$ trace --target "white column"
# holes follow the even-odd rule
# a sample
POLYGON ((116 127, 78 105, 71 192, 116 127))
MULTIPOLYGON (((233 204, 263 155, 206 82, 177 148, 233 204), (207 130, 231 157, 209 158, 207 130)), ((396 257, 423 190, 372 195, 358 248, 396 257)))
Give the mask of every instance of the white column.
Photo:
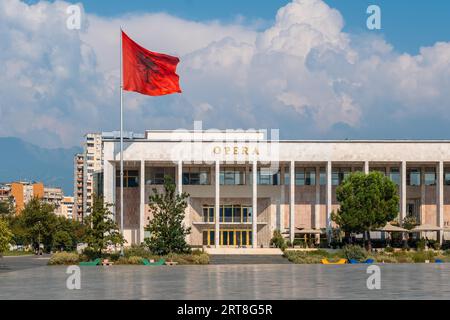
MULTIPOLYGON (((104 170, 104 180, 103 187, 104 203, 107 204, 115 204, 116 199, 115 196, 115 188, 116 178, 115 165, 109 161, 104 160, 104 166, 103 164, 104 170)), ((111 207, 111 209, 112 214, 113 212, 114 219, 116 218, 114 212, 115 214, 115 206, 111 207)))
POLYGON ((332 201, 332 162, 328 160, 327 165, 327 198, 326 196, 327 202, 326 206, 327 214, 326 224, 328 240, 330 243, 331 239, 331 229, 332 225, 331 221, 332 201))
POLYGON ((183 189, 182 176, 183 172, 182 168, 183 168, 182 164, 182 160, 179 160, 177 164, 177 186, 176 184, 178 194, 181 194, 183 189))
POLYGON ((401 187, 400 185, 401 199, 400 218, 400 223, 402 223, 404 218, 406 217, 406 191, 407 187, 406 184, 406 170, 407 172, 406 165, 406 161, 402 161, 401 166, 401 187))
MULTIPOLYGON (((437 184, 436 188, 437 192, 437 217, 438 225, 440 228, 444 228, 444 193, 444 168, 443 161, 440 161, 437 166, 436 170, 437 178, 437 184)), ((441 245, 443 241, 443 236, 444 232, 440 231, 438 234, 438 239, 440 242, 441 245)))
POLYGON ((369 163, 370 162, 366 161, 364 163, 364 172, 365 174, 369 174, 369 163))
MULTIPOLYGON (((315 200, 314 221, 314 229, 320 229, 320 215, 321 217, 320 210, 320 192, 321 188, 320 183, 320 166, 316 166, 316 174, 315 181, 316 179, 315 194, 315 200)), ((316 235, 316 240, 319 244, 320 240, 320 235, 316 235)))
POLYGON ((290 164, 290 203, 289 210, 290 208, 289 230, 290 240, 291 244, 293 244, 295 236, 295 161, 291 161, 290 164))
POLYGON ((220 247, 220 194, 220 164, 218 160, 216 160, 215 165, 215 247, 218 248, 220 247))
POLYGON ((257 161, 253 161, 252 167, 253 165, 252 174, 253 177, 252 182, 252 242, 253 248, 257 248, 258 245, 257 240, 257 161))
POLYGON ((141 159, 140 174, 140 220, 139 218, 140 224, 139 235, 140 243, 144 242, 144 238, 145 218, 145 161, 141 159))

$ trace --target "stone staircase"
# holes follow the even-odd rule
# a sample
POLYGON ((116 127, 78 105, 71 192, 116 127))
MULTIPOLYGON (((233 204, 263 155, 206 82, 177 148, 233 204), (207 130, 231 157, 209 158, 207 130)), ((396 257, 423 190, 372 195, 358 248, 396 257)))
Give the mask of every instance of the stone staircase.
POLYGON ((214 265, 235 264, 292 264, 288 259, 284 258, 280 255, 259 255, 253 254, 249 255, 245 254, 239 254, 235 255, 231 254, 210 254, 210 264, 214 265))

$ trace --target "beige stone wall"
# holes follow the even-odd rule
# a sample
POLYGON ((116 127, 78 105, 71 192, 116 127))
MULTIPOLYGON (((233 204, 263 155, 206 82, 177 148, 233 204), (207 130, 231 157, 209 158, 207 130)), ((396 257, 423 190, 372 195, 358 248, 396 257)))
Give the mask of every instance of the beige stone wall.
MULTIPOLYGON (((140 196, 140 192, 139 188, 124 188, 123 193, 124 191, 124 229, 139 229, 140 196)), ((116 220, 120 225, 120 209, 121 205, 120 200, 120 196, 118 196, 116 202, 116 220)), ((116 188, 116 194, 119 195, 120 193, 120 188, 116 188)))
POLYGON ((316 199, 316 191, 315 186, 296 186, 295 193, 295 228, 309 228, 313 227, 314 223, 314 214, 316 199))
POLYGON ((449 228, 450 228, 450 186, 444 186, 444 227, 449 228))
POLYGON ((271 220, 275 212, 274 207, 271 203, 271 198, 266 198, 264 199, 258 199, 258 222, 267 222, 263 225, 258 225, 257 234, 258 232, 258 238, 257 240, 258 246, 268 246, 270 241, 272 237, 273 230, 271 230, 271 220))

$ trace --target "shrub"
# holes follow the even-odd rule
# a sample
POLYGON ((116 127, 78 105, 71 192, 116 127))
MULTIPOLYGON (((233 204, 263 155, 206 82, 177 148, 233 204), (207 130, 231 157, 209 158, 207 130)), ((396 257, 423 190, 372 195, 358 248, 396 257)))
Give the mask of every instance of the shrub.
POLYGON ((441 247, 442 250, 450 250, 450 241, 446 240, 448 241, 444 241, 441 247))
POLYGON ((416 263, 423 263, 427 260, 431 261, 430 262, 434 261, 435 257, 433 252, 431 251, 419 251, 412 254, 412 260, 416 263))
POLYGON ((193 255, 201 255, 205 253, 203 250, 202 248, 202 250, 196 249, 197 250, 192 250, 191 253, 193 255))
POLYGON ((148 258, 152 256, 152 254, 145 246, 141 245, 132 245, 131 247, 127 248, 124 249, 124 256, 127 257, 138 256, 144 258, 148 258))
POLYGON ((101 255, 96 251, 89 247, 87 247, 82 251, 83 259, 83 260, 90 261, 88 260, 93 260, 97 258, 101 258, 101 255))
POLYGON ((390 247, 386 247, 384 250, 385 252, 390 253, 394 252, 394 248, 390 247))
POLYGON ((359 246, 355 245, 347 245, 343 247, 342 251, 345 257, 349 260, 351 259, 359 261, 364 260, 366 259, 368 255, 367 251, 363 248, 359 246))
POLYGON ((426 242, 426 240, 425 239, 421 239, 416 242, 416 246, 417 250, 425 250, 426 242))
POLYGON ((393 257, 395 258, 397 263, 412 263, 413 261, 412 256, 409 252, 405 251, 401 251, 397 252, 394 252, 393 257))
POLYGON ((321 263, 321 260, 326 258, 330 258, 331 256, 329 253, 323 250, 317 250, 313 251, 286 251, 284 252, 284 256, 290 261, 297 264, 316 264, 321 263))
POLYGON ((439 242, 437 241, 433 241, 433 244, 432 242, 431 247, 435 250, 440 250, 441 248, 441 246, 439 242))
POLYGON ((123 256, 125 257, 119 257, 117 261, 115 263, 119 265, 142 265, 143 263, 143 258, 138 256, 133 256, 127 257, 123 256))
POLYGON ((272 245, 283 250, 285 250, 287 246, 286 242, 281 233, 278 229, 273 232, 273 236, 271 240, 270 241, 270 245, 272 245))
POLYGON ((398 262, 396 258, 391 254, 382 253, 378 253, 374 255, 369 256, 372 258, 377 262, 382 263, 396 263, 398 262))
POLYGON ((58 252, 54 254, 53 254, 48 263, 48 265, 71 265, 78 264, 79 260, 79 258, 78 254, 74 253, 64 252, 58 252))
POLYGON ((201 253, 203 254, 171 254, 165 257, 164 258, 171 261, 176 262, 181 265, 199 264, 203 265, 204 264, 209 264, 209 255, 205 253, 201 253))

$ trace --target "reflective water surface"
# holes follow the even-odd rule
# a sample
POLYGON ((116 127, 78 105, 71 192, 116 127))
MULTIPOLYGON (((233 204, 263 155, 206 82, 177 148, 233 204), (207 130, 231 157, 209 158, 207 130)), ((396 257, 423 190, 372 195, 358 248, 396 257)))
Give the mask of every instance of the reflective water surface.
POLYGON ((381 290, 368 290, 366 283, 368 277, 366 265, 327 266, 323 265, 228 265, 155 267, 135 266, 81 267, 81 290, 67 290, 66 285, 66 267, 55 267, 43 266, 27 269, 0 273, 0 299, 450 299, 450 264, 409 264, 389 265, 381 265, 381 290))

